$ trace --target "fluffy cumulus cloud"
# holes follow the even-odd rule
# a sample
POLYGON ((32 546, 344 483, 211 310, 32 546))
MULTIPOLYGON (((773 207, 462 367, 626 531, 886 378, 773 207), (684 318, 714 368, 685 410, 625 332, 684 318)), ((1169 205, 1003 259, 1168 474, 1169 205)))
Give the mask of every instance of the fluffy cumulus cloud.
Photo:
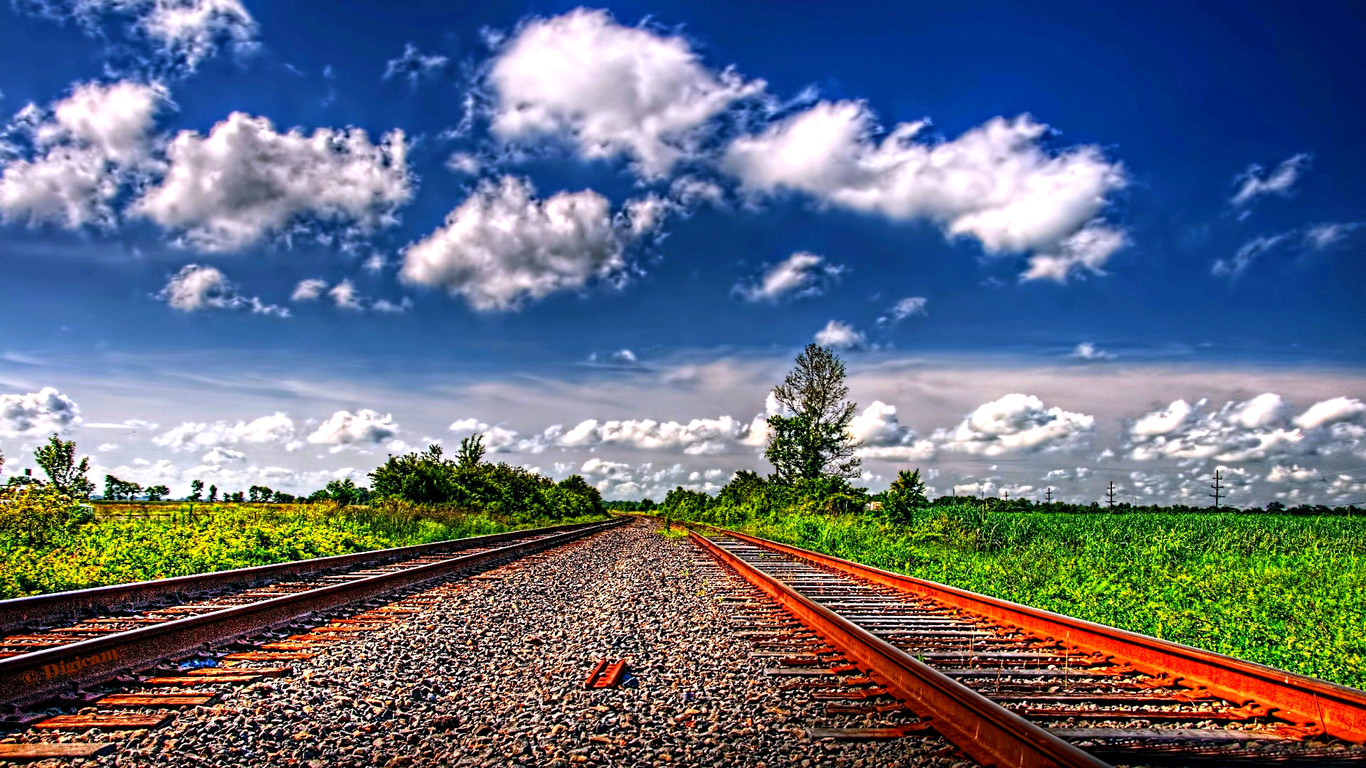
POLYGON ((1236 190, 1230 202, 1235 206, 1245 206, 1257 198, 1268 194, 1287 195, 1309 166, 1312 157, 1304 152, 1284 160, 1274 170, 1267 172, 1261 165, 1253 164, 1235 178, 1236 190))
POLYGON ((413 43, 407 43, 403 55, 387 62, 383 79, 404 78, 414 85, 423 78, 435 76, 445 69, 449 61, 448 57, 437 54, 422 54, 413 43))
POLYGON ((733 473, 723 469, 689 470, 678 464, 658 466, 651 462, 636 464, 606 460, 593 456, 577 466, 570 464, 556 464, 557 474, 564 475, 574 472, 582 476, 608 499, 662 498, 669 490, 681 486, 689 490, 711 493, 717 492, 733 473))
POLYGON ((932 437, 942 450, 975 455, 990 456, 1026 452, 1073 450, 1085 445, 1095 426, 1095 416, 1067 411, 1057 407, 1048 407, 1036 396, 1014 393, 978 407, 954 428, 937 430, 932 437))
POLYGON ((478 433, 483 435, 483 444, 490 453, 529 453, 538 454, 544 452, 563 431, 561 426, 552 426, 541 434, 524 437, 517 432, 502 425, 491 425, 474 418, 463 418, 455 421, 448 428, 458 436, 463 437, 478 433))
POLYGON ((399 426, 394 420, 391 414, 383 414, 367 409, 361 409, 354 413, 345 410, 337 411, 306 438, 309 443, 333 446, 334 452, 349 446, 372 446, 393 438, 399 431, 399 426))
POLYGON ((536 198, 530 181, 507 175, 498 181, 485 181, 447 217, 444 225, 427 237, 409 246, 404 253, 400 276, 406 283, 443 288, 481 311, 508 311, 556 292, 583 289, 594 281, 614 282, 625 278, 627 264, 624 252, 629 239, 614 223, 608 200, 592 190, 560 192, 544 200, 536 198))
POLYGON ((0 394, 0 436, 11 437, 35 437, 61 431, 80 425, 81 420, 79 407, 71 398, 51 387, 45 387, 37 392, 27 393, 0 394))
POLYGON ((851 437, 859 444, 855 454, 862 458, 902 461, 920 461, 932 459, 937 454, 937 447, 932 440, 917 438, 915 432, 899 423, 896 406, 879 401, 875 401, 854 417, 849 430, 851 437))
POLYGON ((523 24, 503 47, 489 69, 488 80, 495 98, 492 127, 495 134, 509 140, 556 135, 568 138, 586 159, 627 155, 634 159, 643 173, 654 177, 668 172, 677 162, 694 154, 705 124, 736 101, 763 90, 763 82, 747 82, 731 71, 716 74, 703 65, 686 40, 644 28, 620 26, 606 11, 578 9, 558 17, 533 19, 523 24))
POLYGON ((821 295, 835 279, 845 271, 843 267, 828 262, 824 256, 806 252, 796 252, 786 259, 765 268, 762 274, 750 281, 737 284, 732 292, 750 302, 777 302, 784 299, 796 299, 821 295))
POLYGON ((9 129, 26 146, 5 164, 0 172, 0 217, 7 221, 26 221, 32 224, 46 223, 75 228, 90 224, 111 225, 117 218, 111 204, 128 182, 151 163, 149 140, 156 114, 168 100, 163 87, 123 80, 109 84, 89 83, 75 85, 70 96, 43 111, 32 105, 24 110, 9 129))
POLYGON ((309 135, 298 129, 278 133, 268 119, 235 112, 204 135, 194 131, 181 131, 166 148, 167 169, 164 177, 133 205, 132 211, 182 235, 184 244, 210 251, 231 251, 256 243, 267 236, 312 219, 364 230, 393 223, 396 208, 411 198, 411 181, 406 160, 407 146, 401 130, 386 134, 379 143, 372 143, 364 130, 319 128, 309 135))
POLYGON ((722 165, 748 189, 759 194, 790 190, 808 194, 823 203, 901 220, 926 219, 940 224, 948 237, 971 236, 989 253, 1034 253, 1036 260, 1024 277, 1063 279, 1076 271, 1099 271, 1111 254, 1125 242, 1122 234, 1099 221, 1110 194, 1126 185, 1126 175, 1121 165, 1109 161, 1097 146, 1084 145, 1061 152, 1048 152, 1040 142, 1049 128, 1027 116, 994 119, 950 141, 936 142, 917 140, 927 123, 902 123, 878 140, 875 117, 863 102, 820 102, 755 134, 738 137, 727 147, 722 165))
POLYGON ((252 313, 288 317, 290 312, 285 308, 264 303, 259 298, 242 296, 237 286, 227 279, 223 272, 214 267, 190 264, 171 276, 166 286, 157 294, 157 298, 165 302, 173 308, 186 312, 194 312, 215 309, 238 310, 248 310, 252 313))
POLYGON ((814 337, 814 342, 820 345, 837 349, 861 349, 867 346, 867 339, 866 335, 849 324, 835 320, 830 320, 825 326, 818 330, 814 337))
POLYGON ((296 428, 293 420, 285 413, 277 412, 271 415, 258 418, 249 422, 241 420, 235 422, 221 421, 209 423, 185 422, 153 438, 154 443, 174 451, 205 451, 226 446, 244 445, 282 445, 291 449, 299 447, 295 441, 296 428))
POLYGON ((603 445, 617 445, 643 450, 677 452, 694 455, 722 454, 738 450, 744 445, 750 430, 750 425, 729 415, 713 419, 694 419, 688 422, 643 420, 586 420, 567 430, 557 438, 556 444, 567 447, 585 447, 603 445))
POLYGON ((1273 461, 1288 465, 1293 457, 1347 455, 1366 457, 1366 404, 1354 398, 1339 397, 1317 402, 1295 415, 1293 406, 1278 394, 1265 393, 1244 401, 1228 401, 1217 408, 1204 399, 1192 404, 1181 399, 1138 419, 1130 426, 1127 447, 1130 458, 1142 461, 1161 459, 1228 462, 1273 461))

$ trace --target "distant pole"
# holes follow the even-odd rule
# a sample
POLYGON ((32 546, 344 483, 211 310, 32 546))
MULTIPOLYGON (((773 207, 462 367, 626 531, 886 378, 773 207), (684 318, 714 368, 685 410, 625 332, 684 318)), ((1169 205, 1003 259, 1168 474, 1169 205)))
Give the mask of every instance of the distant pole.
POLYGON ((1046 503, 1051 505, 1052 501, 1052 490, 1049 486, 1046 491, 1046 503))
POLYGON ((1220 469, 1214 473, 1214 481, 1211 486, 1215 492, 1208 495, 1214 498, 1214 508, 1219 508, 1219 500, 1227 495, 1221 492, 1226 488, 1221 483, 1222 477, 1220 469))
POLYGON ((1115 485, 1113 481, 1110 480, 1107 491, 1107 505, 1113 508, 1114 502, 1115 485))
POLYGON ((1009 495, 1008 490, 1005 490, 1004 492, 1003 490, 1004 500, 1008 501, 1009 499, 1009 495))

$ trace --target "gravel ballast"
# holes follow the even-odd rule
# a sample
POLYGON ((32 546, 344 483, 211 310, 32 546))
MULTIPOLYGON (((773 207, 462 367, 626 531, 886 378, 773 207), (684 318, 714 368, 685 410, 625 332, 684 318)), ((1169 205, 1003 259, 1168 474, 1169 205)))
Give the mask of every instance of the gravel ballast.
POLYGON ((906 721, 829 715, 808 689, 783 687, 791 680, 763 674, 774 660, 750 656, 757 650, 731 626, 748 620, 736 601, 755 594, 686 540, 664 538, 651 523, 641 521, 489 571, 478 578, 453 581, 407 599, 434 600, 399 623, 331 646, 317 658, 295 663, 295 675, 234 688, 223 685, 219 703, 180 713, 169 727, 124 734, 118 751, 88 764, 131 766, 329 766, 676 765, 819 766, 968 765, 944 740, 932 735, 880 742, 812 741, 806 729, 874 726, 906 721), (630 675, 620 689, 584 690, 584 682, 597 660, 627 660, 630 675))

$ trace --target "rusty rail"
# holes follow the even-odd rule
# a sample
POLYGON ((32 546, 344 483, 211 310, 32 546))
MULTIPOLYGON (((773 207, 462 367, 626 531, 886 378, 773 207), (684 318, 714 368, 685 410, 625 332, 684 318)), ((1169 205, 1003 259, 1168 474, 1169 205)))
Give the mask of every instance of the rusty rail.
POLYGON ((1214 695, 1235 702, 1259 701, 1282 719, 1313 728, 1321 728, 1325 735, 1353 742, 1366 742, 1366 692, 1225 655, 995 598, 930 581, 891 572, 817 552, 699 523, 686 523, 735 538, 763 548, 793 556, 902 591, 924 596, 1022 629, 1043 638, 1056 639, 1128 662, 1134 669, 1152 675, 1168 674, 1182 681, 1184 685, 1205 687, 1214 695))
POLYGON ((263 582, 321 575, 327 572, 359 566, 377 565, 402 559, 492 545, 512 541, 532 535, 557 533, 595 525, 589 523, 546 527, 416 545, 176 577, 31 596, 0 601, 0 635, 8 634, 33 624, 50 624, 115 611, 203 592, 241 587, 263 582))
MULTIPOLYGON (((614 520, 450 559, 182 619, 12 657, 0 660, 0 707, 15 707, 45 701, 83 685, 91 685, 186 654, 211 644, 220 644, 294 621, 309 614, 332 609, 482 565, 547 549, 624 524, 625 520, 614 520)), ((522 539, 537 533, 535 529, 521 532, 522 539)))
POLYGON ((811 600, 693 531, 689 538, 713 556, 730 567, 823 637, 829 644, 865 668, 896 697, 908 703, 916 714, 929 720, 933 728, 979 763, 1007 768, 1071 767, 1100 768, 1108 765, 921 662, 864 629, 811 600))

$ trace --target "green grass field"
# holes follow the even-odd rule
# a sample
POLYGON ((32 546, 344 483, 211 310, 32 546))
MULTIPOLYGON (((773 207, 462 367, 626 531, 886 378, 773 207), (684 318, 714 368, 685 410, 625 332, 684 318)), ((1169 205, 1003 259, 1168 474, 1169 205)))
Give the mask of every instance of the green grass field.
POLYGON ((1361 688, 1366 688, 1366 518, 1272 515, 1127 513, 1123 514, 992 513, 967 505, 927 510, 908 525, 892 525, 862 516, 831 517, 795 514, 735 524, 746 532, 891 570, 1361 688))
POLYGON ((545 520, 514 523, 485 513, 456 512, 389 502, 375 507, 357 506, 340 508, 330 504, 294 505, 131 503, 97 505, 95 519, 44 547, 0 546, 0 598, 5 598, 214 571, 503 532, 515 529, 589 520, 545 520))

